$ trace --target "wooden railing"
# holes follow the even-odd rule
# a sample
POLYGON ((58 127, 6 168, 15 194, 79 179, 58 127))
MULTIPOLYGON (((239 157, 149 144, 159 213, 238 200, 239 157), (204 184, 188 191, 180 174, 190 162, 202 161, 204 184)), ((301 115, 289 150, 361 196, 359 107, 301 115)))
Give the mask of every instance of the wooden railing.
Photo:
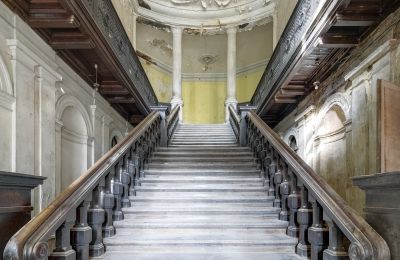
POLYGON ((125 139, 106 154, 95 164, 58 196, 50 205, 15 234, 8 243, 4 252, 4 259, 45 259, 49 258, 64 259, 89 259, 89 256, 94 257, 104 254, 103 236, 110 237, 116 233, 112 222, 124 219, 122 208, 130 207, 129 195, 135 195, 135 187, 140 184, 140 179, 144 173, 145 166, 153 152, 160 142, 162 118, 160 112, 153 112, 140 123, 125 139), (48 241, 55 234, 55 247, 51 249, 48 241))
POLYGON ((390 252, 386 243, 380 235, 330 187, 328 183, 301 159, 254 111, 249 111, 241 120, 240 136, 245 136, 245 143, 250 148, 260 165, 270 197, 274 195, 274 206, 281 209, 279 218, 289 222, 287 230, 288 235, 299 239, 296 249, 296 254, 313 259, 345 259, 349 258, 353 260, 390 260, 390 252))

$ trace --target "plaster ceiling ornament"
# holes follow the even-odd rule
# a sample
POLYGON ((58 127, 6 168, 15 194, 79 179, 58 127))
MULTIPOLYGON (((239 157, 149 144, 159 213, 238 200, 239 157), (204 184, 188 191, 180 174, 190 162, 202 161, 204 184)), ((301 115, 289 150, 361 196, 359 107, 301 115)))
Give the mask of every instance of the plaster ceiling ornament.
MULTIPOLYGON (((207 9, 209 5, 210 6, 214 4, 220 7, 224 7, 228 6, 231 2, 234 2, 231 0, 171 0, 172 3, 176 5, 183 5, 195 3, 200 3, 203 9, 207 9)), ((234 1, 236 2, 238 1, 236 0, 234 1)))
POLYGON ((216 62, 218 57, 217 55, 213 54, 204 54, 199 57, 200 64, 201 62, 204 65, 202 69, 204 72, 210 70, 208 69, 213 69, 209 66, 212 64, 216 62))
POLYGON ((194 34, 220 34, 225 32, 224 28, 234 27, 238 27, 240 31, 252 29, 255 26, 263 25, 272 21, 272 17, 275 11, 275 0, 142 0, 143 4, 139 4, 138 1, 133 1, 135 14, 139 17, 140 21, 148 23, 159 24, 159 29, 167 30, 171 27, 181 27, 185 28, 185 33, 190 32, 194 34))

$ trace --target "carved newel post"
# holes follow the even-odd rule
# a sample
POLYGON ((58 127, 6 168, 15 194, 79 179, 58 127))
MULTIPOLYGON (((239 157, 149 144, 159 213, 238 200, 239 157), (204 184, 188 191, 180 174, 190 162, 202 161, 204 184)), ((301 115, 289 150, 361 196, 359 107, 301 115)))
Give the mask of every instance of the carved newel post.
POLYGON ((240 146, 245 147, 247 146, 247 130, 248 126, 246 118, 247 114, 252 110, 254 110, 257 108, 254 106, 241 106, 239 107, 240 119, 240 129, 239 140, 240 146))
POLYGON ((161 136, 160 141, 160 147, 167 147, 168 143, 168 137, 166 121, 166 112, 168 108, 167 106, 158 106, 156 107, 151 107, 152 110, 157 111, 159 112, 161 116, 160 129, 161 136))

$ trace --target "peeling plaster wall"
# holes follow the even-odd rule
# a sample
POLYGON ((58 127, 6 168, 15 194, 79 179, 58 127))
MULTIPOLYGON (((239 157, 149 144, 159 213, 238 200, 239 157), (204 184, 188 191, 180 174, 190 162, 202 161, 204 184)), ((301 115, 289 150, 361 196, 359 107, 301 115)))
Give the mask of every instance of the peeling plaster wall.
POLYGON ((85 169, 99 159, 101 155, 110 150, 109 135, 112 126, 122 133, 126 131, 125 120, 101 97, 96 95, 96 105, 93 107, 92 88, 58 57, 54 51, 24 22, 0 1, 0 170, 15 172, 46 177, 45 183, 34 191, 33 202, 36 213, 45 208, 65 186, 61 181, 68 170, 67 164, 62 171, 62 153, 71 155, 71 150, 63 144, 63 138, 73 144, 84 143, 85 152, 84 156, 76 156, 71 159, 71 163, 84 165, 85 169), (86 134, 77 135, 70 126, 64 129, 63 114, 68 108, 75 108, 84 118, 86 134))
POLYGON ((351 177, 379 173, 378 156, 377 117, 377 83, 379 78, 400 85, 400 70, 398 70, 400 57, 399 41, 397 32, 400 24, 400 10, 398 10, 379 25, 377 29, 363 42, 352 51, 352 58, 344 64, 325 81, 319 89, 302 101, 294 111, 277 125, 275 129, 287 143, 289 133, 297 132, 298 137, 299 155, 304 159, 335 188, 346 201, 361 214, 364 206, 364 193, 359 189, 352 186, 351 177), (325 120, 329 120, 326 116, 333 106, 337 106, 344 113, 343 130, 339 133, 330 126, 324 136, 318 133, 325 120))
POLYGON ((159 102, 163 102, 168 103, 172 100, 172 77, 170 72, 166 71, 155 65, 141 58, 140 59, 141 63, 151 84, 159 102))

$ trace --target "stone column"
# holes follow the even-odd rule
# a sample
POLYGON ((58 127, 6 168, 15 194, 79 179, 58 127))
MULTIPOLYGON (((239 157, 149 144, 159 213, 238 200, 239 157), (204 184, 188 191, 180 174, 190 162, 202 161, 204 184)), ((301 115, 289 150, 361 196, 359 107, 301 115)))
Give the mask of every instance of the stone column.
POLYGON ((236 96, 236 36, 237 30, 234 26, 233 28, 228 28, 227 31, 228 40, 227 49, 227 98, 225 102, 226 110, 226 122, 230 121, 229 120, 229 111, 228 109, 229 105, 233 105, 236 107, 237 103, 236 96))
MULTIPOLYGON (((182 96, 182 37, 183 27, 172 27, 173 39, 173 96, 171 102, 172 108, 183 105, 182 96)), ((182 121, 182 108, 179 114, 179 120, 182 121)))

